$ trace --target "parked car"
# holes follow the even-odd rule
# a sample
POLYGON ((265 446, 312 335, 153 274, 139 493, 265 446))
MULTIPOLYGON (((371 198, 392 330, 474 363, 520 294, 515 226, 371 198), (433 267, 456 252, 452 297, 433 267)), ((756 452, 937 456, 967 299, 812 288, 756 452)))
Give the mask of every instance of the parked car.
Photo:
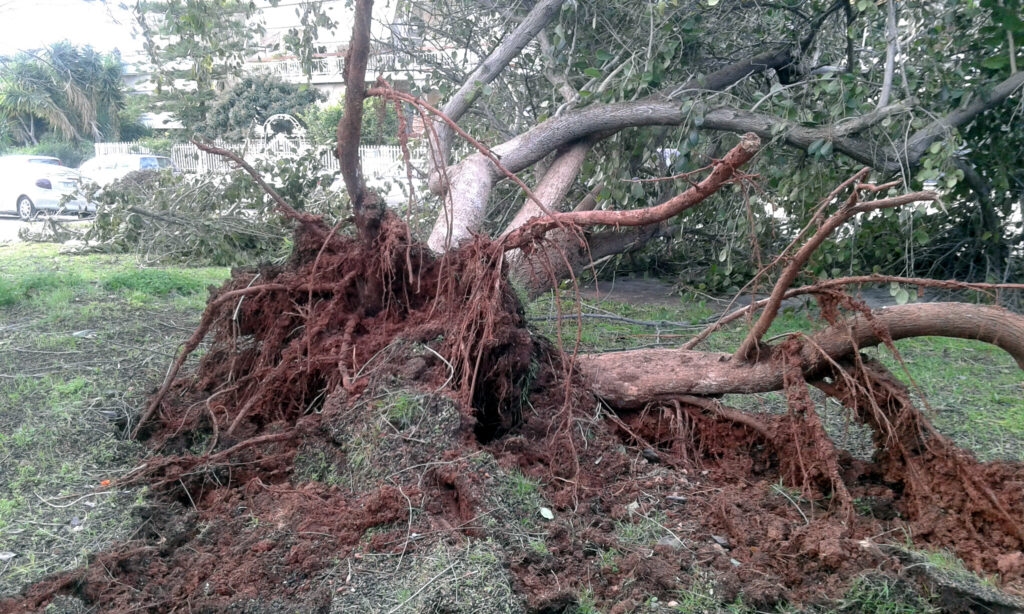
POLYGON ((79 174, 74 170, 63 166, 57 157, 34 155, 9 155, 0 157, 0 213, 14 213, 27 220, 34 216, 40 211, 54 212, 61 210, 82 214, 95 211, 95 204, 88 202, 78 195, 80 180, 79 174))
POLYGON ((97 156, 83 163, 79 168, 83 181, 92 181, 103 187, 123 177, 134 171, 147 170, 161 170, 168 169, 176 173, 179 172, 173 161, 168 157, 151 154, 112 154, 97 156))

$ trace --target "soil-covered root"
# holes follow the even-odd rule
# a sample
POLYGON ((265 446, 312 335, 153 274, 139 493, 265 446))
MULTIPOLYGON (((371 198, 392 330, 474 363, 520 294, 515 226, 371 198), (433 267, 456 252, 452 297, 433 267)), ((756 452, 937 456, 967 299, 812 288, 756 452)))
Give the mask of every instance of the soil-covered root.
MULTIPOLYGON (((152 533, 95 556, 88 567, 28 587, 23 596, 0 603, 0 612, 39 609, 57 594, 72 594, 107 612, 131 611, 140 605, 153 611, 174 611, 182 604, 219 609, 242 599, 304 595, 298 601, 319 600, 309 582, 333 560, 346 558, 369 528, 409 518, 414 505, 428 507, 436 517, 449 518, 420 532, 429 533, 466 523, 477 501, 465 476, 436 461, 454 447, 502 434, 517 423, 535 349, 516 296, 502 276, 501 252, 485 241, 439 260, 409 238, 406 226, 389 217, 372 244, 335 234, 319 223, 303 223, 297 231, 293 256, 287 266, 234 271, 232 279, 211 295, 200 325, 145 411, 135 431, 157 452, 143 466, 115 482, 115 486, 147 485, 153 489, 156 506, 188 511, 189 529, 169 535, 166 521, 146 523, 152 533), (388 451, 378 448, 362 462, 373 465, 386 460, 399 470, 407 459, 430 471, 359 479, 354 450, 337 447, 338 430, 348 416, 375 409, 373 396, 381 379, 419 381, 454 392, 456 412, 442 423, 432 422, 440 445, 403 448, 404 443, 422 440, 424 433, 413 431, 388 451), (348 489, 294 480, 297 456, 311 449, 341 461, 351 478, 348 489), (209 346, 194 373, 180 373, 186 358, 205 340, 209 346), (400 363, 382 360, 397 347, 419 347, 418 355, 400 363), (424 498, 424 489, 441 494, 424 498)), ((394 406, 395 418, 376 425, 402 431, 402 409, 394 406)))

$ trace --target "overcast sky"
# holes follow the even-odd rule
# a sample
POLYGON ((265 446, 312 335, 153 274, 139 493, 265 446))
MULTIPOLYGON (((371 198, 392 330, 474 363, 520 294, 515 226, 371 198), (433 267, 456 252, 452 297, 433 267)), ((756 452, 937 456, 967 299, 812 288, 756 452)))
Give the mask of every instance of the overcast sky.
POLYGON ((142 49, 141 37, 133 39, 135 24, 130 6, 118 0, 0 0, 0 55, 9 55, 21 50, 37 49, 51 43, 66 39, 78 45, 88 44, 99 50, 110 51, 117 47, 125 55, 130 55, 142 49))

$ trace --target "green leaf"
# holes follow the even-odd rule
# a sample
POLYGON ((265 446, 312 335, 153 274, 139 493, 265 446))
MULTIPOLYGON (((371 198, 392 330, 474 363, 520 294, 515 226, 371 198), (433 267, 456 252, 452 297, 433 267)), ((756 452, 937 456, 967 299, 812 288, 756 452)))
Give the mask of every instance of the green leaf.
POLYGON ((908 303, 910 300, 910 295, 908 291, 904 288, 900 288, 894 297, 895 300, 898 305, 902 305, 908 303))
POLYGON ((998 70, 1003 68, 1009 65, 1009 59, 1007 55, 1003 54, 989 57, 980 62, 982 66, 989 69, 998 70))
POLYGON ((614 55, 604 50, 600 50, 596 52, 596 57, 598 61, 605 62, 613 59, 614 55))
POLYGON ((825 143, 824 139, 817 139, 808 146, 807 153, 813 155, 817 154, 818 152, 825 143))
POLYGON ((599 79, 603 77, 603 73, 599 70, 591 67, 584 70, 584 74, 589 77, 595 79, 599 79))

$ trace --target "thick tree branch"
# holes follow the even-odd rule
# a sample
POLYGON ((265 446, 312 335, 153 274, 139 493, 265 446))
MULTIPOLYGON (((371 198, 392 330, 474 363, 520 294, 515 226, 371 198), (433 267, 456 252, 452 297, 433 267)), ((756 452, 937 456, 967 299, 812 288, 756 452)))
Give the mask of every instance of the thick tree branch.
POLYGON ((824 139, 832 143, 833 150, 842 153, 855 160, 884 172, 898 172, 901 167, 897 157, 892 155, 891 147, 864 139, 846 136, 880 122, 886 117, 910 109, 904 102, 870 112, 859 118, 848 120, 833 127, 806 127, 786 119, 725 107, 712 110, 705 115, 702 128, 732 132, 752 132, 766 140, 777 138, 787 145, 800 149, 806 149, 817 140, 824 139))
MULTIPOLYGON (((588 376, 595 393, 616 407, 641 407, 650 402, 670 400, 683 395, 717 395, 735 393, 753 393, 780 390, 783 385, 782 369, 776 361, 741 363, 730 359, 729 354, 666 349, 654 349, 587 355, 577 358, 577 364, 583 374, 588 376)), ((820 331, 803 343, 800 353, 803 372, 808 379, 814 379, 827 366, 859 349, 882 344, 878 331, 885 331, 892 340, 923 336, 938 336, 980 340, 1003 348, 1024 370, 1024 317, 998 307, 953 303, 928 303, 896 306, 875 311, 871 319, 860 315, 843 324, 820 331)))
MULTIPOLYGON (((491 83, 537 34, 557 16, 565 0, 540 0, 530 11, 516 29, 504 39, 468 77, 460 88, 447 102, 442 109, 443 113, 454 121, 458 121, 480 94, 484 85, 491 83)), ((434 127, 438 136, 439 164, 446 164, 446 160, 453 136, 452 128, 445 123, 437 121, 434 127)))
MULTIPOLYGON (((964 282, 956 280, 944 280, 871 274, 825 280, 806 286, 788 289, 783 295, 783 299, 832 292, 854 285, 873 284, 904 284, 913 286, 939 288, 949 290, 967 290, 992 294, 1000 290, 1024 290, 1024 284, 1004 283, 1000 284, 964 282)), ((710 325, 683 345, 682 349, 692 349, 713 333, 730 323, 748 314, 753 313, 769 304, 771 296, 754 302, 720 316, 710 325)))
MULTIPOLYGON (((625 128, 656 125, 679 125, 687 119, 675 97, 699 90, 722 90, 755 72, 783 66, 792 61, 790 47, 782 47, 724 67, 700 79, 695 78, 676 88, 668 96, 660 95, 629 102, 595 105, 549 119, 528 131, 492 149, 505 169, 514 173, 529 167, 551 153, 578 141, 593 137, 606 138, 625 128)), ((487 199, 493 186, 503 175, 502 170, 475 154, 447 171, 453 182, 449 198, 444 201, 445 210, 439 215, 428 243, 432 250, 439 251, 458 244, 479 230, 487 207, 487 199), (460 177, 458 186, 454 178, 460 177)), ((430 188, 439 195, 446 189, 435 175, 430 188)))
POLYGON ((895 62, 897 34, 896 25, 895 11, 892 0, 887 0, 887 6, 886 35, 887 47, 882 88, 879 95, 879 100, 876 108, 881 109, 888 105, 891 93, 895 62))
POLYGON ((981 91, 977 91, 971 103, 934 121, 911 136, 906 146, 906 158, 915 164, 924 154, 932 143, 946 136, 950 130, 965 124, 980 114, 1000 104, 1024 85, 1024 72, 1018 72, 996 85, 985 96, 981 91))
MULTIPOLYGON (((535 195, 548 210, 558 210, 566 195, 578 176, 586 156, 593 144, 588 141, 581 141, 570 145, 558 152, 547 171, 534 190, 535 195)), ((527 200, 520 209, 502 233, 503 236, 522 226, 530 219, 543 214, 541 207, 535 201, 527 200)))

